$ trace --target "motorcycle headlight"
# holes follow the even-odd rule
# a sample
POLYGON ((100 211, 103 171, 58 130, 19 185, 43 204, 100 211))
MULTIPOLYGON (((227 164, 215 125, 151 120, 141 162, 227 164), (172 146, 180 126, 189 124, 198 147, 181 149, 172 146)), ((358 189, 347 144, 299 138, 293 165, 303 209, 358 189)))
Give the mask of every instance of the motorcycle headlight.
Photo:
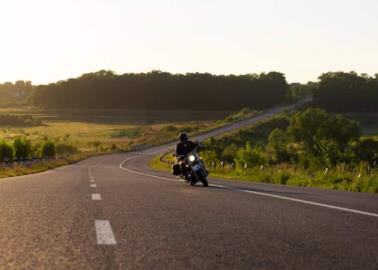
POLYGON ((195 157, 194 155, 190 155, 189 157, 189 161, 192 162, 194 162, 196 158, 195 157))

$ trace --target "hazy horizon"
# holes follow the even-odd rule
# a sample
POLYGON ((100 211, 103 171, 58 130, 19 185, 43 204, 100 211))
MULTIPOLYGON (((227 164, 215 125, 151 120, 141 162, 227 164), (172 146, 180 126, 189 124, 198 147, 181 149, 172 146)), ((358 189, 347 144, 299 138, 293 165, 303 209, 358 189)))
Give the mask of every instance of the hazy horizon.
POLYGON ((208 72, 214 74, 243 74, 276 71, 284 73, 289 82, 300 82, 315 81, 320 74, 330 71, 352 71, 374 75, 378 70, 378 2, 373 0, 353 1, 302 1, 298 0, 278 1, 215 0, 182 2, 167 0, 158 1, 82 0, 53 1, 41 0, 32 1, 15 0, 1 3, 0 27, 3 39, 0 45, 0 82, 23 80, 29 80, 36 84, 43 84, 80 76, 84 73, 93 72, 103 69, 114 71, 118 74, 146 72, 158 70, 174 73, 208 72))

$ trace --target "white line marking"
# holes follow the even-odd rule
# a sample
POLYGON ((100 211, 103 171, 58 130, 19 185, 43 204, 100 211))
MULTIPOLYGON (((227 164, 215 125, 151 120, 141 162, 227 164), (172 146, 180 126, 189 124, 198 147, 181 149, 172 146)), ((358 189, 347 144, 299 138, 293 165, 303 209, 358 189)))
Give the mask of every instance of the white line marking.
MULTIPOLYGON (((252 194, 280 199, 311 205, 342 211, 347 212, 358 214, 365 215, 378 218, 378 214, 376 213, 369 212, 352 209, 337 206, 309 201, 298 199, 282 196, 261 192, 253 191, 242 189, 233 188, 228 186, 210 184, 210 186, 231 190, 239 192, 243 192, 252 194)), ((174 182, 178 182, 176 179, 168 178, 134 171, 122 166, 127 162, 133 158, 128 158, 122 162, 119 166, 120 169, 127 171, 131 173, 150 177, 155 178, 166 181, 174 182)))
POLYGON ((249 193, 259 195, 270 197, 287 200, 301 203, 306 204, 318 206, 337 210, 354 213, 370 216, 374 217, 378 217, 378 214, 374 213, 357 210, 342 207, 331 205, 320 203, 309 201, 298 199, 287 197, 272 194, 247 190, 237 189, 236 188, 237 191, 249 193))
POLYGON ((99 194, 92 194, 92 200, 101 200, 101 195, 99 194))
POLYGON ((116 245, 117 243, 111 226, 109 221, 107 220, 95 220, 95 227, 97 240, 97 244, 100 245, 116 245))
POLYGON ((146 176, 159 179, 161 180, 173 182, 178 182, 178 180, 173 178, 160 177, 160 176, 153 175, 139 172, 128 169, 123 167, 123 164, 132 159, 133 158, 129 158, 125 160, 119 165, 120 170, 121 169, 127 171, 131 173, 139 175, 146 176))
POLYGON ((90 182, 95 182, 95 180, 93 179, 91 179, 90 182))
POLYGON ((91 184, 90 187, 92 188, 96 188, 98 186, 95 184, 91 184))

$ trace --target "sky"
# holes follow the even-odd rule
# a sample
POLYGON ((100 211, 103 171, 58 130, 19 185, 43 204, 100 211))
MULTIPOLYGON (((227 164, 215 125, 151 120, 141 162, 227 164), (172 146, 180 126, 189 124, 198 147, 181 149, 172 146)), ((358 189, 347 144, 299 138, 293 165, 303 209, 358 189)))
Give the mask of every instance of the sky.
POLYGON ((300 82, 315 81, 321 73, 332 71, 353 71, 372 75, 378 72, 378 0, 189 0, 12 0, 0 0, 0 81, 30 80, 36 84, 48 83, 78 76, 103 69, 112 70, 119 74, 130 72, 147 72, 153 70, 167 71, 172 73, 205 72, 216 74, 241 74, 277 71, 285 73, 288 82, 300 82))

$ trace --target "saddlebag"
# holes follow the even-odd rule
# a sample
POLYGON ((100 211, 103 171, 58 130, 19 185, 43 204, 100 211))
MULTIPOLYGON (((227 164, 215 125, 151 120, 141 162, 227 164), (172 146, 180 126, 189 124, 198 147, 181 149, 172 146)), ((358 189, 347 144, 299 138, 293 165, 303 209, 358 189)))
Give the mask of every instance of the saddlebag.
POLYGON ((175 164, 173 165, 172 166, 172 171, 173 175, 176 175, 177 176, 181 174, 181 168, 180 164, 175 164))

